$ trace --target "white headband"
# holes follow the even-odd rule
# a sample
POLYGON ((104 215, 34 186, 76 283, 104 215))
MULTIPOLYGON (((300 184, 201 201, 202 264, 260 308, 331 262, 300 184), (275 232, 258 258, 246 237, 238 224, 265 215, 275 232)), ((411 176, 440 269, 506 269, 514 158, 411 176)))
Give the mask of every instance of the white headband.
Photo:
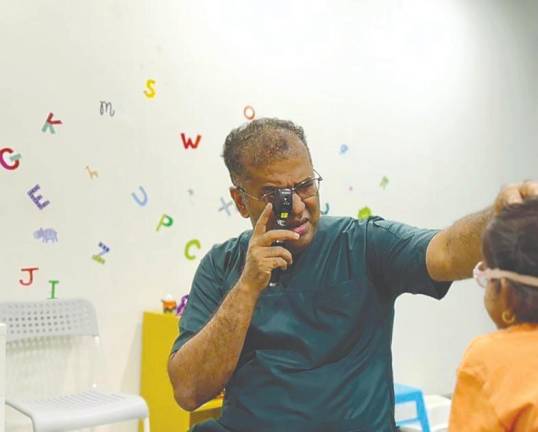
POLYGON ((483 275, 489 279, 499 279, 504 278, 509 279, 515 282, 534 287, 538 288, 538 277, 523 275, 518 274, 513 272, 496 269, 487 269, 483 271, 483 275))

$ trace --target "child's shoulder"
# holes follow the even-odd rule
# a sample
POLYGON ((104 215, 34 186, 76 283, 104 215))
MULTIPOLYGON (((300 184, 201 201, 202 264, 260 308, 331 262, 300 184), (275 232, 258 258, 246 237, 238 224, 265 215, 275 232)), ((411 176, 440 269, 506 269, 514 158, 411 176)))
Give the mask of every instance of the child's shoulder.
POLYGON ((503 336, 502 330, 493 332, 475 337, 468 346, 465 353, 465 357, 473 357, 481 354, 488 351, 495 349, 495 344, 502 340, 503 336))
MULTIPOLYGON (((515 349, 527 340, 532 339, 538 342, 538 326, 531 329, 526 326, 515 326, 508 329, 500 330, 476 337, 470 344, 466 350, 462 364, 469 366, 474 366, 483 365, 489 363, 501 363, 504 361, 510 361, 514 354, 515 349)), ((537 343, 532 345, 538 346, 537 343)))
POLYGON ((459 369, 467 369, 477 372, 486 368, 489 362, 496 361, 499 350, 503 350, 502 346, 506 345, 504 341, 506 334, 502 331, 495 331, 490 333, 479 336, 472 340, 466 349, 459 369))

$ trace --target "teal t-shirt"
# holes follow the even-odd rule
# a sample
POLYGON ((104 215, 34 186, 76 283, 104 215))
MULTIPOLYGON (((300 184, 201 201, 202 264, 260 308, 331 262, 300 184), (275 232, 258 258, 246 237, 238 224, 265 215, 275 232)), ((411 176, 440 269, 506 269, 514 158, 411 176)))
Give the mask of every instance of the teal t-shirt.
MULTIPOLYGON (((368 221, 324 216, 320 220, 317 232, 310 246, 294 258, 294 265, 281 275, 281 285, 264 290, 258 301, 236 370, 227 384, 221 418, 194 427, 195 432, 387 432, 395 430, 394 417, 394 398, 391 347, 395 298, 403 293, 423 294, 440 299, 446 294, 451 283, 437 283, 429 277, 426 266, 426 252, 428 244, 437 231, 420 229, 372 217, 368 221)), ((180 335, 174 344, 172 352, 176 351, 208 322, 229 290, 235 285, 241 273, 251 231, 246 231, 238 237, 213 247, 201 262, 194 279, 187 307, 181 321, 180 335)))

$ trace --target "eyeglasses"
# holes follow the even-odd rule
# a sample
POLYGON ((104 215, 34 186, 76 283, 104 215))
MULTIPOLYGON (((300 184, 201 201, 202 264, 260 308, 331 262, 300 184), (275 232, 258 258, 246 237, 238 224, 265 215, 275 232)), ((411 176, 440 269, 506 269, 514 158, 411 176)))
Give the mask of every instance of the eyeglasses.
POLYGON ((504 278, 524 285, 538 288, 538 277, 522 275, 513 272, 496 269, 488 269, 483 262, 479 262, 473 271, 473 277, 481 287, 486 288, 490 280, 498 280, 504 278))
POLYGON ((275 197, 276 189, 286 189, 290 190, 295 193, 303 200, 307 199, 313 196, 318 194, 320 186, 320 182, 324 179, 314 169, 314 172, 317 176, 305 180, 299 183, 292 187, 288 188, 275 188, 275 190, 270 191, 265 193, 260 196, 262 197, 257 197, 246 192, 246 190, 240 186, 235 185, 237 189, 249 197, 256 200, 265 202, 266 203, 273 202, 275 197))

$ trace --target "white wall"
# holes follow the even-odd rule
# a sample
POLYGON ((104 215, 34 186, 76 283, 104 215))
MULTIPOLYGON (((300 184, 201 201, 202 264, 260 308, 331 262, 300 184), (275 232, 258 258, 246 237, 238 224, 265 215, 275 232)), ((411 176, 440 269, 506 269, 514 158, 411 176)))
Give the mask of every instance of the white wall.
MULTIPOLYGON (((203 246, 197 256, 249 226, 237 213, 218 212, 221 197, 227 198, 228 177, 219 154, 227 132, 244 121, 243 106, 253 105, 257 115, 291 119, 304 126, 318 172, 323 175, 322 204, 329 203, 332 215, 354 215, 366 204, 379 215, 424 227, 445 227, 460 217, 490 204, 502 184, 536 176, 538 124, 537 45, 538 2, 526 1, 328 1, 223 2, 204 0, 195 2, 114 0, 103 2, 21 0, 3 3, 0 25, 1 79, 0 148, 9 147, 22 155, 19 168, 10 172, 0 166, 2 242, 0 261, 0 300, 44 299, 50 295, 49 279, 59 279, 58 297, 86 296, 97 305, 112 388, 138 392, 141 311, 160 307, 160 297, 169 292, 178 298, 187 292, 199 259, 188 261, 182 252, 186 242, 198 238, 203 246), (40 211, 25 193, 38 183, 50 205, 40 211), (60 241, 46 244, 32 237, 39 227, 56 229, 60 241), (39 266, 33 286, 20 286, 21 267, 39 266), (63 121, 54 134, 40 132, 49 111, 63 121), (184 150, 178 134, 203 135, 199 148, 184 150), (92 260, 100 241, 111 247, 104 265, 92 260), (143 185, 150 199, 145 207, 138 206, 130 195, 143 185), (173 227, 154 230, 163 212, 175 218, 173 227), (157 96, 150 100, 143 95, 148 78, 156 81, 157 96), (99 114, 99 101, 112 102, 115 117, 99 114), (383 175, 391 180, 385 191, 378 186, 383 175), (98 171, 98 178, 91 179, 85 167, 98 171), (343 143, 350 150, 340 155, 343 143)), ((394 367, 397 380, 422 386, 430 392, 450 393, 458 361, 470 338, 493 328, 482 309, 481 292, 472 282, 458 283, 442 303, 406 295, 398 301, 394 343, 394 367)))

